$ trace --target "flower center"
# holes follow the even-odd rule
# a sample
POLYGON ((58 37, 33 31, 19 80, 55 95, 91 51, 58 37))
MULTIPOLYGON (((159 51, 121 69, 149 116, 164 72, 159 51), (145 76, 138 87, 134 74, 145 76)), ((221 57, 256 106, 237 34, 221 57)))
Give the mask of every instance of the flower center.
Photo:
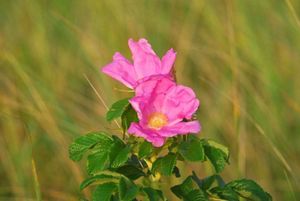
POLYGON ((168 119, 166 115, 162 113, 158 112, 155 112, 151 114, 148 118, 148 127, 154 129, 159 129, 166 125, 168 123, 168 119))

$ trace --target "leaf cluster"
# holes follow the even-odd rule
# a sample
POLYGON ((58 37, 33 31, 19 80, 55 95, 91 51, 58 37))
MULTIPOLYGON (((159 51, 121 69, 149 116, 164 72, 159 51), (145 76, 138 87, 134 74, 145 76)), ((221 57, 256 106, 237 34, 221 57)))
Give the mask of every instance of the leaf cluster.
MULTIPOLYGON (((121 139, 115 135, 111 135, 105 132, 97 131, 79 137, 69 146, 69 156, 74 161, 80 161, 86 155, 87 164, 86 169, 89 177, 81 183, 80 187, 81 191, 90 185, 93 189, 91 201, 130 201, 134 200, 163 201, 167 200, 164 193, 160 188, 160 181, 173 176, 181 178, 180 170, 177 165, 181 162, 202 163, 209 162, 215 170, 215 174, 201 179, 194 173, 186 178, 180 179, 184 182, 171 187, 170 190, 179 198, 186 201, 201 201, 220 200, 237 201, 241 200, 258 201, 268 201, 272 200, 271 196, 262 189, 258 184, 251 180, 247 179, 240 179, 225 183, 220 174, 229 162, 229 152, 226 147, 210 139, 200 139, 193 135, 180 136, 169 138, 163 147, 157 148, 153 147, 152 144, 142 139, 129 137, 121 139)), ((120 118, 124 135, 131 123, 137 121, 137 115, 130 105, 127 98, 113 104, 107 114, 107 120, 110 121, 120 118)))

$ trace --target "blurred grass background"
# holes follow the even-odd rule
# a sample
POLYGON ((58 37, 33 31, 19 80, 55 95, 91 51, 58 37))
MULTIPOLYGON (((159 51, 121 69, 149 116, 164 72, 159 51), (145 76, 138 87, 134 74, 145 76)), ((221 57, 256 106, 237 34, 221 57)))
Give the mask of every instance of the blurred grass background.
MULTIPOLYGON (((130 58, 127 40, 131 37, 136 40, 141 37, 146 37, 160 56, 168 49, 172 47, 177 51, 176 69, 179 82, 194 88, 201 101, 201 106, 198 115, 203 128, 200 136, 215 139, 229 147, 231 152, 231 165, 226 168, 223 175, 227 181, 240 177, 247 177, 255 180, 274 196, 274 200, 300 200, 300 20, 300 2, 296 0, 193 0, 189 1, 179 0, 129 0, 125 1, 69 0, 1 0, 0 5, 0 200, 77 200, 80 195, 78 185, 85 175, 84 164, 76 164, 68 159, 68 145, 78 135, 94 130, 108 130, 118 133, 117 126, 105 122, 104 117, 106 110, 84 76, 85 74, 108 105, 120 98, 133 95, 114 88, 125 89, 122 85, 100 73, 98 68, 110 62, 114 52, 119 51, 130 58)), ((193 165, 197 173, 202 176, 213 172, 208 165, 193 165)), ((188 175, 190 167, 185 167, 188 175)))

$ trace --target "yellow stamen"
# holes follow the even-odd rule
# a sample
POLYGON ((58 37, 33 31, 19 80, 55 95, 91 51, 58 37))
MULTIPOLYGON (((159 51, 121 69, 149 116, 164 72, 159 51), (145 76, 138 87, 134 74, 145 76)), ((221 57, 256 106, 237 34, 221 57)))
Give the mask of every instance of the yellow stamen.
POLYGON ((159 129, 166 125, 168 123, 168 119, 166 115, 162 113, 158 112, 155 112, 151 114, 148 118, 148 127, 154 129, 159 129))

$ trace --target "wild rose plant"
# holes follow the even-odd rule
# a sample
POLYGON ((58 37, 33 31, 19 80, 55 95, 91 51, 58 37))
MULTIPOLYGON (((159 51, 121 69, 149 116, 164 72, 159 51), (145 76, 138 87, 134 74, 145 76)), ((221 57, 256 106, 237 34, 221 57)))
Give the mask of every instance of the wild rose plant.
POLYGON ((166 197, 173 193, 179 200, 194 201, 224 200, 233 201, 245 200, 258 201, 268 201, 272 200, 271 196, 266 192, 254 181, 244 178, 225 183, 220 174, 229 162, 229 152, 226 147, 212 140, 201 138, 197 135, 201 129, 200 122, 194 117, 200 102, 191 88, 178 84, 173 77, 172 70, 176 58, 176 54, 172 48, 160 59, 156 54, 146 39, 141 39, 136 42, 130 38, 128 44, 132 54, 133 63, 117 52, 114 54, 112 62, 102 68, 102 72, 119 81, 135 91, 135 96, 118 101, 112 105, 107 113, 106 120, 111 121, 120 118, 123 132, 123 140, 115 135, 111 135, 103 131, 91 132, 76 139, 69 147, 70 158, 75 161, 81 160, 83 155, 87 155, 87 172, 89 177, 80 184, 81 191, 90 185, 93 190, 91 201, 129 201, 136 200, 163 201, 172 199, 166 197), (182 178, 180 167, 184 167, 185 162, 197 162, 201 163, 210 162, 215 171, 214 175, 209 175, 204 178, 199 178, 193 170, 187 178, 182 178), (169 177, 176 177, 179 182, 175 185, 167 182, 169 177))

